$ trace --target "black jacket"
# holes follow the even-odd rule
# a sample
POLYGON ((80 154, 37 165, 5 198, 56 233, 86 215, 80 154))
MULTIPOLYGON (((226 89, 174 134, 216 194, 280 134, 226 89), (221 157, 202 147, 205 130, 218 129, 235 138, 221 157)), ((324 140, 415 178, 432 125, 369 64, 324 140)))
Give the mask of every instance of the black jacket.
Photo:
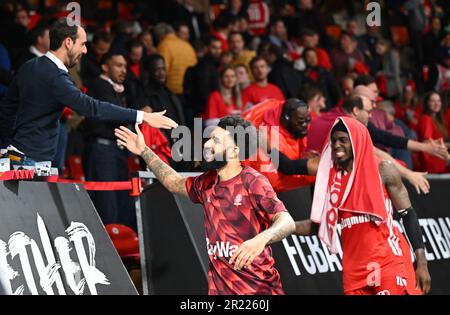
POLYGON ((269 82, 276 85, 280 88, 284 95, 286 99, 293 98, 297 98, 301 87, 302 81, 301 75, 299 71, 293 68, 291 64, 287 60, 283 59, 279 59, 271 65, 271 71, 268 77, 269 82))
POLYGON ((192 109, 194 116, 204 112, 207 104, 208 97, 211 93, 219 88, 219 81, 217 68, 219 63, 210 55, 207 55, 201 59, 197 65, 189 68, 186 72, 184 80, 184 91, 188 104, 186 105, 192 109))
POLYGON ((136 110, 122 108, 111 103, 100 101, 83 94, 74 84, 66 71, 59 69, 48 57, 44 56, 29 61, 22 66, 10 85, 6 96, 0 105, 0 136, 4 145, 12 144, 27 156, 37 161, 48 161, 53 160, 56 150, 58 136, 59 120, 65 106, 69 107, 86 117, 106 121, 119 121, 132 123, 136 121, 137 115, 136 110))
MULTIPOLYGON (((87 94, 92 97, 99 100, 116 104, 124 108, 138 109, 140 106, 138 99, 133 90, 128 88, 128 85, 125 84, 125 91, 120 94, 115 92, 111 84, 107 81, 99 77, 91 81, 87 86, 87 94)), ((121 121, 110 121, 106 122, 93 119, 85 119, 81 127, 83 134, 88 142, 91 141, 95 138, 103 138, 111 140, 115 140, 114 129, 117 128, 121 125, 121 121)))

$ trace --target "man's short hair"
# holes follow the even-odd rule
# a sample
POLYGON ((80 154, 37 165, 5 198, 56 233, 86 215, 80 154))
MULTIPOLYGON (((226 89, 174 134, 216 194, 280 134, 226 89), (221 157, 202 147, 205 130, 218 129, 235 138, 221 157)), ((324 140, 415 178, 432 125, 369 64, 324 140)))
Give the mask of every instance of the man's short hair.
POLYGON ((51 28, 47 25, 37 25, 30 31, 30 35, 32 44, 35 45, 37 44, 38 38, 44 36, 45 32, 51 28))
POLYGON ((354 110, 352 109, 356 107, 361 110, 364 108, 364 104, 361 96, 352 95, 347 97, 346 97, 343 103, 342 108, 343 108, 345 112, 350 113, 354 110))
POLYGON ((255 63, 260 61, 264 61, 267 65, 267 61, 261 56, 256 56, 252 58, 249 64, 250 68, 252 68, 255 63))
POLYGON ((321 87, 317 84, 311 83, 306 83, 304 84, 303 84, 299 92, 298 97, 300 99, 307 103, 308 102, 318 95, 323 95, 323 91, 321 87))
POLYGON ((284 20, 281 17, 277 16, 270 18, 269 24, 268 26, 269 30, 279 22, 283 22, 284 24, 284 20))
POLYGON ((58 20, 54 23, 50 29, 50 50, 55 51, 59 49, 62 45, 65 39, 70 38, 75 42, 78 38, 78 25, 69 26, 67 22, 67 18, 65 17, 58 20))
POLYGON ((229 130, 231 133, 230 135, 236 144, 239 148, 240 152, 240 159, 242 160, 247 159, 251 156, 256 153, 257 147, 257 133, 256 129, 253 124, 249 121, 245 120, 239 116, 235 115, 229 115, 220 119, 220 120, 217 126, 225 130, 229 130), (244 143, 242 143, 242 136, 244 136, 244 143), (239 130, 242 128, 245 132, 239 130), (231 130, 227 129, 228 128, 232 127, 231 130))
POLYGON ((304 36, 314 36, 319 34, 315 31, 309 28, 302 28, 301 30, 301 34, 302 38, 304 36))
POLYGON ((359 75, 354 81, 354 86, 356 87, 360 85, 368 86, 369 84, 376 83, 376 82, 375 78, 369 75, 359 75))
POLYGON ((153 30, 155 36, 157 40, 157 41, 161 41, 165 36, 169 34, 174 33, 174 30, 172 26, 167 23, 166 23, 163 22, 156 25, 153 30))
POLYGON ((117 50, 111 50, 102 56, 102 57, 100 61, 100 65, 103 65, 108 63, 110 59, 111 59, 115 56, 123 56, 125 59, 125 55, 123 51, 117 50))
POLYGON ((136 39, 132 39, 128 41, 127 41, 126 45, 126 49, 129 53, 130 52, 132 51, 132 49, 140 47, 144 48, 143 44, 138 40, 136 39))

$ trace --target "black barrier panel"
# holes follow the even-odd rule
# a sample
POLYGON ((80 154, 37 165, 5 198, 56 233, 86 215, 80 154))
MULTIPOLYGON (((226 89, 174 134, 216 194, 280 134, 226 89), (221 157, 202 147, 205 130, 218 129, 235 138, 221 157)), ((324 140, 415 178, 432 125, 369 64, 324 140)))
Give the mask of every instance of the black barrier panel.
MULTIPOLYGON (((167 272, 162 275, 153 273, 154 279, 147 280, 155 285, 154 292, 167 294, 180 292, 196 294, 204 291, 205 277, 198 271, 208 267, 205 259, 207 255, 203 225, 198 223, 203 220, 203 211, 201 205, 195 205, 186 198, 175 198, 160 185, 156 183, 147 188, 141 197, 143 204, 143 214, 148 218, 143 220, 144 238, 148 252, 157 254, 150 258, 155 266, 150 270, 155 271, 157 266, 165 266, 166 270, 173 270, 173 274, 167 272), (201 278, 198 286, 186 280, 192 275, 201 278), (186 287, 186 282, 195 286, 191 288, 186 287), (158 253, 162 250, 166 250, 162 256, 158 253), (183 265, 179 262, 181 255, 183 259, 183 265), (190 236, 192 243, 186 244, 190 236), (157 210, 158 214, 149 214, 157 210), (151 248, 153 242, 157 248, 151 248), (179 237, 185 241, 179 242, 179 237), (151 221, 149 217, 158 222, 151 221), (151 233, 152 228, 157 229, 151 233), (160 213, 163 208, 164 214, 160 213), (171 224, 166 226, 165 222, 171 224)), ((276 266, 280 274, 285 294, 342 294, 342 254, 331 255, 327 248, 316 236, 310 237, 290 236, 281 242, 272 245, 276 266)), ((417 195, 414 190, 408 187, 413 204, 417 209, 424 236, 432 281, 432 294, 450 294, 450 212, 449 199, 445 197, 450 191, 450 180, 430 179, 431 191, 429 195, 417 195)), ((279 198, 283 201, 295 220, 301 220, 309 217, 312 198, 311 188, 307 187, 279 194, 279 198)))
POLYGON ((450 294, 450 179, 430 179, 430 193, 426 195, 418 195, 412 186, 407 185, 411 201, 418 215, 425 241, 428 263, 432 280, 432 294, 450 294))
POLYGON ((82 186, 74 184, 59 184, 39 182, 0 182, 0 276, 6 293, 27 294, 100 294, 137 294, 125 268, 102 224, 88 195, 82 186))
POLYGON ((146 187, 140 197, 141 207, 141 216, 144 230, 140 232, 140 237, 144 239, 144 248, 141 247, 141 259, 145 259, 145 273, 148 279, 143 279, 144 286, 148 285, 147 289, 150 294, 207 294, 207 268, 208 258, 206 252, 206 241, 203 222, 203 211, 201 207, 192 203, 186 198, 175 197, 158 183, 146 187))

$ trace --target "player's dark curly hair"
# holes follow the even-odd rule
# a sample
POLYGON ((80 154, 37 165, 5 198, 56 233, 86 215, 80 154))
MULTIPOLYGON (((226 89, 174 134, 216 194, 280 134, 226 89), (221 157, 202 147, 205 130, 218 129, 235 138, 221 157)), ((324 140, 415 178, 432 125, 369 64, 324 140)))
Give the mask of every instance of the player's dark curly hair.
POLYGON ((230 115, 222 118, 218 123, 218 127, 229 131, 236 145, 240 150, 240 160, 244 160, 256 153, 258 142, 257 132, 256 129, 252 123, 238 116, 234 115, 230 115))

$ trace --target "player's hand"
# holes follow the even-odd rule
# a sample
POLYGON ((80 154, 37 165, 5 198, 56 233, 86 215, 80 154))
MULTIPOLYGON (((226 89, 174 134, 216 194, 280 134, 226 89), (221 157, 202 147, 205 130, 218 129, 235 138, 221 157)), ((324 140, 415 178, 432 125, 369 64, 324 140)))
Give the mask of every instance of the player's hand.
POLYGON ((234 252, 230 260, 230 264, 234 264, 234 269, 239 270, 243 268, 248 268, 256 257, 260 255, 263 251, 267 245, 267 241, 264 237, 260 236, 255 236, 255 237, 242 243, 240 247, 234 252))
POLYGON ((178 127, 178 124, 174 121, 168 117, 167 117, 163 115, 167 112, 165 111, 161 111, 163 112, 154 112, 152 113, 144 112, 144 117, 143 119, 146 123, 155 128, 169 129, 178 127))
POLYGON ((418 264, 415 271, 416 279, 416 289, 420 288, 422 291, 423 295, 427 295, 430 291, 431 287, 431 278, 426 264, 418 264))
POLYGON ((133 132, 127 128, 123 126, 115 129, 115 135, 118 139, 117 138, 117 143, 125 147, 132 153, 136 155, 141 155, 145 148, 146 147, 144 137, 142 133, 139 128, 139 124, 135 124, 135 127, 137 134, 133 132))
POLYGON ((442 138, 441 138, 437 140, 430 139, 425 141, 427 148, 426 152, 437 157, 445 160, 446 159, 448 154, 448 150, 445 145, 442 138))
POLYGON ((416 190, 418 194, 421 194, 421 192, 425 194, 429 194, 430 185, 428 181, 425 176, 427 175, 427 172, 417 172, 411 171, 407 174, 406 178, 410 183, 416 190))

